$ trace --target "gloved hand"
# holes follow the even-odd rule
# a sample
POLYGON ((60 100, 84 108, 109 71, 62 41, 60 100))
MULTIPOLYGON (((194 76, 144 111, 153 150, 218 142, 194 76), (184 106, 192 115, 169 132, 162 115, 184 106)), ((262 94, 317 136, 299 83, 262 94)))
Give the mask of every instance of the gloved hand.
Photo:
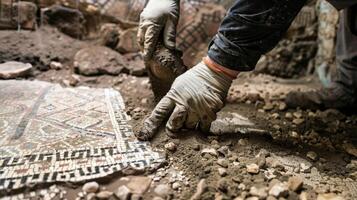
POLYGON ((144 9, 140 16, 140 21, 138 33, 138 37, 137 35, 139 45, 142 49, 144 56, 144 60, 149 60, 155 50, 157 43, 163 31, 163 42, 166 47, 170 49, 175 49, 176 33, 176 27, 178 23, 179 17, 179 7, 180 3, 179 0, 150 0, 147 5, 144 9))
POLYGON ((224 106, 224 102, 233 79, 225 74, 214 71, 201 62, 177 78, 174 82, 170 90, 165 97, 163 97, 149 117, 144 121, 143 126, 140 132, 134 133, 139 140, 149 140, 158 130, 163 121, 169 117, 166 127, 167 134, 171 135, 183 128, 192 129, 198 127, 203 131, 209 131, 211 123, 216 119, 216 113, 224 106))

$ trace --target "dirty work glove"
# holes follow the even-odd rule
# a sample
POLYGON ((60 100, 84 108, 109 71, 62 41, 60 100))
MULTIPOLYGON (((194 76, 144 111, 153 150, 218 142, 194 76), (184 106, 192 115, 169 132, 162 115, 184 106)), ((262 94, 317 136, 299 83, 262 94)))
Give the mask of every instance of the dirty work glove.
POLYGON ((138 33, 138 37, 137 35, 139 46, 142 48, 145 60, 149 60, 151 58, 159 39, 162 39, 165 46, 170 49, 175 49, 176 33, 176 28, 179 18, 179 8, 180 0, 150 0, 147 5, 144 9, 140 16, 140 21, 138 33), (163 36, 163 38, 158 37, 163 36))
POLYGON ((177 78, 174 82, 170 90, 165 97, 162 98, 149 117, 144 121, 143 126, 140 132, 135 133, 136 137, 141 140, 149 140, 157 132, 160 125, 169 117, 166 127, 166 132, 171 136, 182 128, 193 129, 197 127, 203 131, 208 132, 212 121, 216 120, 216 113, 224 106, 224 102, 233 79, 225 74, 214 71, 201 62, 177 78))

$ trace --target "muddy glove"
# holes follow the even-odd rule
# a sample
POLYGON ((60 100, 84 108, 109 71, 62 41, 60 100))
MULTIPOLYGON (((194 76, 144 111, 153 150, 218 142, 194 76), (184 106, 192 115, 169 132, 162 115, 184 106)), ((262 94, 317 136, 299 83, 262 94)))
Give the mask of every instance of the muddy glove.
POLYGON ((170 90, 165 97, 163 97, 149 117, 145 120, 141 131, 136 133, 136 137, 141 140, 148 140, 157 132, 160 125, 169 117, 166 127, 166 132, 171 136, 182 128, 192 129, 199 128, 203 131, 208 132, 212 121, 216 119, 216 114, 224 105, 224 101, 225 99, 233 79, 225 74, 214 71, 208 67, 202 62, 189 70, 175 80, 170 90))
POLYGON ((150 0, 147 5, 144 9, 140 16, 140 21, 138 33, 138 37, 137 35, 139 46, 143 49, 144 59, 146 60, 150 59, 154 51, 160 36, 163 36, 163 42, 167 48, 171 49, 175 49, 176 33, 176 27, 178 22, 179 16, 179 0, 150 0))

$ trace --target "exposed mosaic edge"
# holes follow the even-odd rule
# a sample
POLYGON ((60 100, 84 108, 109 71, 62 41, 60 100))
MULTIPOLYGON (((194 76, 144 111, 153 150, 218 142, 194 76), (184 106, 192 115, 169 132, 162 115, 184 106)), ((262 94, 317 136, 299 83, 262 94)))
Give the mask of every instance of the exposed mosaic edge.
MULTIPOLYGON (((37 152, 23 150, 20 154, 16 155, 11 154, 0 151, 0 192, 9 191, 29 185, 40 183, 63 182, 74 182, 81 181, 103 177, 120 171, 127 168, 139 169, 140 170, 157 166, 164 161, 164 157, 158 153, 152 151, 148 143, 137 141, 133 135, 132 128, 126 123, 129 119, 124 110, 124 102, 118 91, 111 89, 95 89, 81 88, 77 89, 71 88, 63 88, 58 85, 54 85, 42 82, 40 87, 42 91, 37 93, 40 96, 31 107, 31 112, 33 112, 35 106, 41 107, 41 103, 46 105, 48 99, 55 98, 58 93, 63 96, 79 94, 87 100, 82 106, 86 108, 96 100, 88 100, 86 94, 90 96, 98 94, 94 90, 101 90, 100 93, 104 93, 104 99, 109 116, 113 131, 108 131, 104 134, 99 132, 97 136, 109 138, 109 141, 115 141, 109 146, 106 141, 101 145, 100 140, 95 147, 90 145, 86 147, 79 147, 71 149, 53 149, 37 152)), ((14 83, 18 87, 22 84, 26 85, 25 90, 31 89, 31 84, 37 84, 41 82, 19 81, 0 81, 0 96, 7 97, 6 90, 1 91, 1 87, 6 87, 14 83)), ((95 135, 96 132, 91 131, 87 128, 81 128, 80 131, 95 135)), ((25 120, 30 121, 35 119, 36 114, 27 116, 25 113, 25 120)), ((8 116, 5 110, 5 114, 0 112, 0 121, 8 116)), ((0 133, 4 134, 5 131, 10 129, 0 127, 0 133)), ((24 135, 29 133, 28 127, 23 127, 24 135)), ((4 140, 0 140, 0 145, 5 148, 4 140)), ((1 102, 10 101, 6 99, 0 102, 0 108, 3 106, 1 102)), ((54 121, 46 119, 49 124, 54 121)), ((73 105, 79 105, 76 101, 73 105)), ((64 111, 68 110, 68 104, 64 111)), ((15 137, 22 137, 14 134, 15 137)), ((57 110, 56 113, 62 112, 57 110)), ((32 89, 40 89, 35 87, 32 89)))

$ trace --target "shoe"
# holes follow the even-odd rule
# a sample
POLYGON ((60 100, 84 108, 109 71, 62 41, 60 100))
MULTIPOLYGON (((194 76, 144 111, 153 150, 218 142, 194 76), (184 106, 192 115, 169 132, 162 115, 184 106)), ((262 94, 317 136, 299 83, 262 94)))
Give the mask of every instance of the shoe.
POLYGON ((295 108, 299 107, 303 109, 310 109, 314 110, 319 109, 326 109, 330 108, 337 109, 343 109, 353 107, 355 107, 356 103, 356 97, 349 93, 341 86, 336 85, 329 88, 326 88, 315 91, 304 92, 300 92, 294 91, 289 93, 286 98, 285 102, 289 108, 295 108))

